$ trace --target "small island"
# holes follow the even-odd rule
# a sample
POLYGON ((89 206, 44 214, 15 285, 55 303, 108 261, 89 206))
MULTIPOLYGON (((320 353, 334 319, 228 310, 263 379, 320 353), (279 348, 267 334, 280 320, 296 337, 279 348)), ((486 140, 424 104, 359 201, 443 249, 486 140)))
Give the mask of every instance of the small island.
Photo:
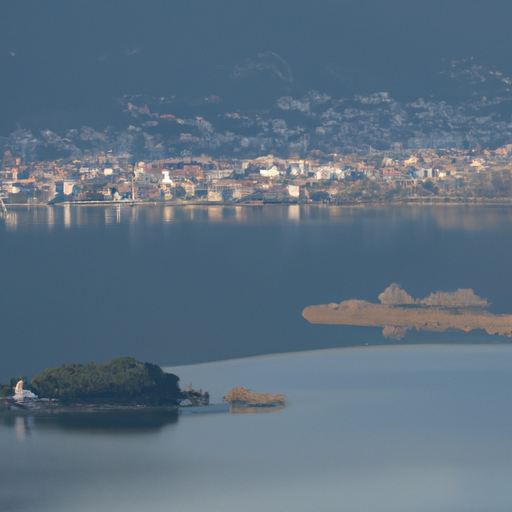
POLYGON ((174 409, 181 405, 209 405, 209 392, 196 391, 190 387, 184 390, 179 389, 179 377, 173 374, 165 373, 159 366, 149 363, 142 363, 130 357, 120 357, 102 364, 91 362, 84 365, 76 363, 66 364, 56 368, 46 370, 32 379, 28 385, 29 389, 24 389, 26 379, 11 379, 10 385, 0 386, 0 406, 5 410, 39 410, 47 412, 81 410, 109 410, 116 408, 164 407, 174 409))
MULTIPOLYGON (((79 413, 79 425, 85 424, 89 412, 126 411, 142 411, 160 413, 173 416, 187 408, 210 405, 210 396, 208 392, 196 390, 189 384, 180 389, 178 376, 163 371, 159 366, 149 363, 142 363, 130 357, 121 357, 102 364, 92 362, 85 364, 73 363, 47 369, 30 380, 20 376, 11 379, 10 384, 0 385, 0 412, 7 412, 37 414, 41 417, 48 414, 61 413, 79 413)), ((285 402, 284 394, 253 393, 242 387, 234 387, 223 399, 230 404, 230 412, 235 413, 259 412, 283 409, 285 402)), ((145 424, 145 420, 141 422, 125 415, 122 419, 116 417, 112 418, 115 425, 125 421, 139 426, 145 424)), ((223 408, 213 408, 208 412, 228 412, 223 408)))
POLYGON ((329 324, 371 326, 383 326, 383 337, 401 340, 409 330, 442 332, 450 330, 458 330, 469 332, 475 329, 485 330, 488 334, 512 337, 512 315, 496 315, 487 311, 489 304, 487 300, 478 296, 470 289, 460 289, 455 292, 436 292, 423 299, 414 299, 397 284, 393 282, 379 297, 380 305, 361 300, 352 299, 336 304, 336 303, 306 307, 301 315, 312 324, 329 324))

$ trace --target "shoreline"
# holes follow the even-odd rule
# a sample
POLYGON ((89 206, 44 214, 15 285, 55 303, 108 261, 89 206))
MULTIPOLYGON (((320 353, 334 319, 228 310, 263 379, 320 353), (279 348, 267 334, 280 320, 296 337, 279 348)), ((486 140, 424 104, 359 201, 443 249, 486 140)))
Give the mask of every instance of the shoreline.
POLYGON ((38 408, 22 407, 0 409, 0 416, 15 415, 13 416, 54 415, 69 413, 83 413, 87 414, 98 413, 121 412, 167 412, 171 414, 185 414, 213 412, 220 409, 230 408, 228 404, 215 404, 188 406, 181 406, 173 405, 163 406, 141 405, 129 405, 81 404, 74 404, 72 405, 57 405, 54 407, 44 407, 38 408))
POLYGON ((107 406, 59 406, 53 409, 49 408, 36 408, 32 409, 28 408, 8 409, 0 410, 0 419, 12 417, 27 417, 40 416, 53 417, 68 414, 84 414, 88 415, 118 413, 134 413, 149 414, 153 413, 168 414, 169 416, 194 415, 211 414, 230 413, 230 405, 225 403, 217 403, 200 406, 149 406, 139 405, 123 406, 119 405, 107 406))
POLYGON ((402 201, 364 201, 344 202, 339 204, 315 202, 298 202, 294 203, 284 202, 265 202, 261 201, 245 202, 218 202, 196 201, 147 201, 125 202, 103 202, 99 201, 83 202, 68 202, 52 204, 40 203, 33 204, 23 203, 6 204, 7 210, 11 209, 55 207, 115 207, 122 206, 137 207, 141 206, 206 207, 270 207, 295 206, 304 207, 308 206, 323 207, 344 207, 348 208, 357 207, 388 206, 425 206, 436 205, 485 206, 512 206, 512 199, 494 199, 473 198, 469 199, 431 198, 410 199, 402 201))

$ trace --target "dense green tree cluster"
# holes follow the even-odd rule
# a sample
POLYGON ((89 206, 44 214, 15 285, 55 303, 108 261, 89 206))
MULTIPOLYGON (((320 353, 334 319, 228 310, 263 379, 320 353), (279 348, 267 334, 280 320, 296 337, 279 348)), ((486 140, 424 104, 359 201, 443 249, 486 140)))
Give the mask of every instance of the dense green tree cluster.
POLYGON ((179 378, 172 374, 167 374, 157 365, 139 362, 129 357, 121 357, 99 365, 93 362, 84 365, 76 363, 66 364, 54 369, 47 369, 42 373, 33 378, 30 384, 32 390, 41 398, 86 399, 102 399, 157 404, 172 403, 183 396, 178 385, 179 378))
POLYGON ((5 385, 0 384, 0 397, 9 397, 13 396, 14 392, 14 389, 10 386, 7 384, 3 384, 5 385))
POLYGON ((421 182, 422 187, 426 190, 434 194, 436 194, 439 192, 439 188, 432 180, 428 179, 428 180, 421 182))

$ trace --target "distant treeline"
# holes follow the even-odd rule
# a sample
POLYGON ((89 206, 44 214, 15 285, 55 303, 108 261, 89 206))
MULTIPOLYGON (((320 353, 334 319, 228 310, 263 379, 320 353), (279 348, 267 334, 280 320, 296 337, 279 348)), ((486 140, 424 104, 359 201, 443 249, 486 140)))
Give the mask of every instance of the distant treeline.
MULTIPOLYGON (((102 401, 106 400, 120 402, 132 402, 157 405, 173 404, 185 396, 178 387, 179 378, 175 375, 166 373, 158 366, 150 363, 143 363, 129 357, 121 357, 107 362, 101 365, 91 362, 84 365, 76 363, 66 364, 54 369, 47 369, 42 373, 34 377, 30 382, 30 389, 41 398, 52 398, 85 400, 89 399, 102 401)), ((8 388, 16 383, 12 382, 10 386, 4 386, 3 392, 4 396, 10 395, 8 388)))

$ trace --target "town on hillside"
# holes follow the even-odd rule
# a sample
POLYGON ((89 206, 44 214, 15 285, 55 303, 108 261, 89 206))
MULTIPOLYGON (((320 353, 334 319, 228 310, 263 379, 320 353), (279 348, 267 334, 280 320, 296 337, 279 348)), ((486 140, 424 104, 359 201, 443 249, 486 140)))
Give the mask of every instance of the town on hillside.
POLYGON ((389 92, 362 93, 340 99, 312 89, 299 97, 283 96, 254 111, 215 95, 196 99, 173 96, 126 95, 116 100, 120 123, 115 126, 49 127, 43 130, 18 127, 13 133, 0 135, 0 198, 5 205, 111 201, 170 201, 175 203, 329 203, 429 201, 510 201, 512 197, 512 106, 512 77, 469 59, 444 63, 440 72, 455 93, 449 101, 432 96, 405 103, 394 99, 389 92))
POLYGON ((56 204, 66 202, 144 201, 149 202, 168 201, 175 204, 206 203, 318 203, 342 204, 357 202, 411 201, 432 199, 461 201, 482 200, 512 200, 512 143, 493 150, 475 148, 467 149, 429 149, 376 151, 370 148, 365 154, 327 154, 314 150, 304 158, 297 157, 281 158, 271 155, 252 159, 214 158, 207 155, 160 159, 148 162, 135 160, 128 154, 117 155, 104 151, 76 158, 42 161, 26 161, 7 150, 0 159, 0 197, 6 205, 23 204, 56 204))

